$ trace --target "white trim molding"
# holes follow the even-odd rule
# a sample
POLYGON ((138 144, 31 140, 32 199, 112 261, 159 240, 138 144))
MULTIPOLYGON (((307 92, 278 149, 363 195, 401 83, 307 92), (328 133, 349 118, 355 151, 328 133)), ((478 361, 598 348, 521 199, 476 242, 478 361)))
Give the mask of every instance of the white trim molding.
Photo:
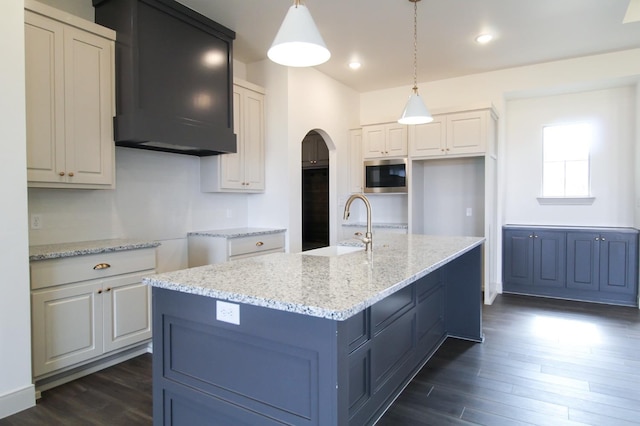
POLYGON ((35 389, 34 385, 29 385, 21 389, 16 390, 6 394, 0 395, 0 419, 11 415, 32 407, 35 406, 35 389))
POLYGON ((537 197, 537 200, 540 205, 591 205, 595 202, 595 197, 537 197))

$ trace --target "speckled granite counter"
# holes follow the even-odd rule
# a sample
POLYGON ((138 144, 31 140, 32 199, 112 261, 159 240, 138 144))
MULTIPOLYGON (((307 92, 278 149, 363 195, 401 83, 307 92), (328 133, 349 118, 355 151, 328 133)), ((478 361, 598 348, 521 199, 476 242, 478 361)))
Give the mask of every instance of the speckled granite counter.
POLYGON ((266 235, 286 232, 286 229, 257 228, 233 228, 229 229, 224 229, 204 231, 197 231, 189 232, 187 236, 202 236, 230 238, 236 238, 262 235, 266 235))
POLYGON ((374 242, 373 253, 358 252, 331 257, 279 253, 215 265, 204 266, 147 277, 144 281, 152 286, 236 302, 336 320, 344 320, 403 288, 441 266, 483 243, 484 239, 475 237, 447 237, 390 234, 378 236, 374 242))
MULTIPOLYGON (((377 223, 372 223, 372 229, 401 229, 408 230, 408 224, 404 223, 384 223, 381 222, 377 223)), ((364 222, 343 222, 342 225, 344 227, 366 227, 368 223, 364 222)))
POLYGON ((100 240, 77 242, 42 245, 29 246, 29 260, 33 261, 86 255, 146 248, 156 247, 160 245, 160 242, 123 239, 110 239, 106 240, 100 240))

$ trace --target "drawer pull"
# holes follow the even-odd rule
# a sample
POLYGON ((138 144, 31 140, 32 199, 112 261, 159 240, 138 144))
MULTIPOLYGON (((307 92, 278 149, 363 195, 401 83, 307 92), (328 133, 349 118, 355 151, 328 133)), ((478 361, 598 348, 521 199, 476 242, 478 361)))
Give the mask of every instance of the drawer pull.
POLYGON ((111 267, 111 265, 107 263, 99 263, 92 268, 95 270, 99 270, 106 269, 111 267))
POLYGON ((257 241, 255 245, 258 247, 260 247, 264 245, 265 244, 261 241, 257 241))

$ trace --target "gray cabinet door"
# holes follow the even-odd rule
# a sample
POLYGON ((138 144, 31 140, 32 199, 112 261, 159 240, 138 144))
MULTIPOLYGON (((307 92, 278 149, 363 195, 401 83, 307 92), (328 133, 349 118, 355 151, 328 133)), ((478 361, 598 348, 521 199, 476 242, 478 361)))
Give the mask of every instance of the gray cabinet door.
POLYGON ((567 288, 581 290, 595 291, 599 290, 599 278, 600 234, 596 232, 569 232, 567 235, 567 288))
POLYGON ((533 282, 533 231, 521 229, 516 230, 508 229, 504 229, 504 285, 507 289, 511 285, 531 285, 533 282))
POLYGON ((637 251, 637 244, 638 238, 637 234, 623 233, 602 233, 600 237, 599 280, 600 291, 629 294, 635 294, 637 283, 638 260, 637 251))
POLYGON ((556 231, 545 231, 535 230, 533 240, 534 244, 533 261, 534 270, 533 275, 533 284, 537 286, 565 287, 566 281, 566 232, 556 231))

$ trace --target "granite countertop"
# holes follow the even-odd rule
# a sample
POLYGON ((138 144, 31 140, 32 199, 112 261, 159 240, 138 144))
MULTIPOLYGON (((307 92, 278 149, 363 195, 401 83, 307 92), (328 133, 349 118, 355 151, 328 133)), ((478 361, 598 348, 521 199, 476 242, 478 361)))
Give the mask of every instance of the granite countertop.
MULTIPOLYGON (((389 229, 408 229, 408 223, 387 223, 379 222, 377 223, 372 223, 372 228, 389 229)), ((366 222, 343 222, 342 225, 344 227, 365 227, 366 229, 367 224, 366 222)))
POLYGON ((335 320, 345 320, 397 291, 484 242, 484 238, 474 237, 451 237, 397 234, 380 235, 375 239, 373 252, 360 251, 333 257, 315 256, 299 253, 278 253, 144 277, 143 282, 156 287, 231 301, 276 309, 335 320))
POLYGON ((77 242, 29 246, 29 260, 33 261, 87 255, 138 249, 156 247, 160 245, 160 242, 123 239, 110 239, 106 240, 100 240, 77 242))
POLYGON ((282 233, 286 232, 286 229, 257 228, 233 228, 229 229, 223 229, 203 231, 197 231, 189 232, 187 236, 197 236, 220 237, 229 239, 234 238, 263 235, 269 234, 282 233))

